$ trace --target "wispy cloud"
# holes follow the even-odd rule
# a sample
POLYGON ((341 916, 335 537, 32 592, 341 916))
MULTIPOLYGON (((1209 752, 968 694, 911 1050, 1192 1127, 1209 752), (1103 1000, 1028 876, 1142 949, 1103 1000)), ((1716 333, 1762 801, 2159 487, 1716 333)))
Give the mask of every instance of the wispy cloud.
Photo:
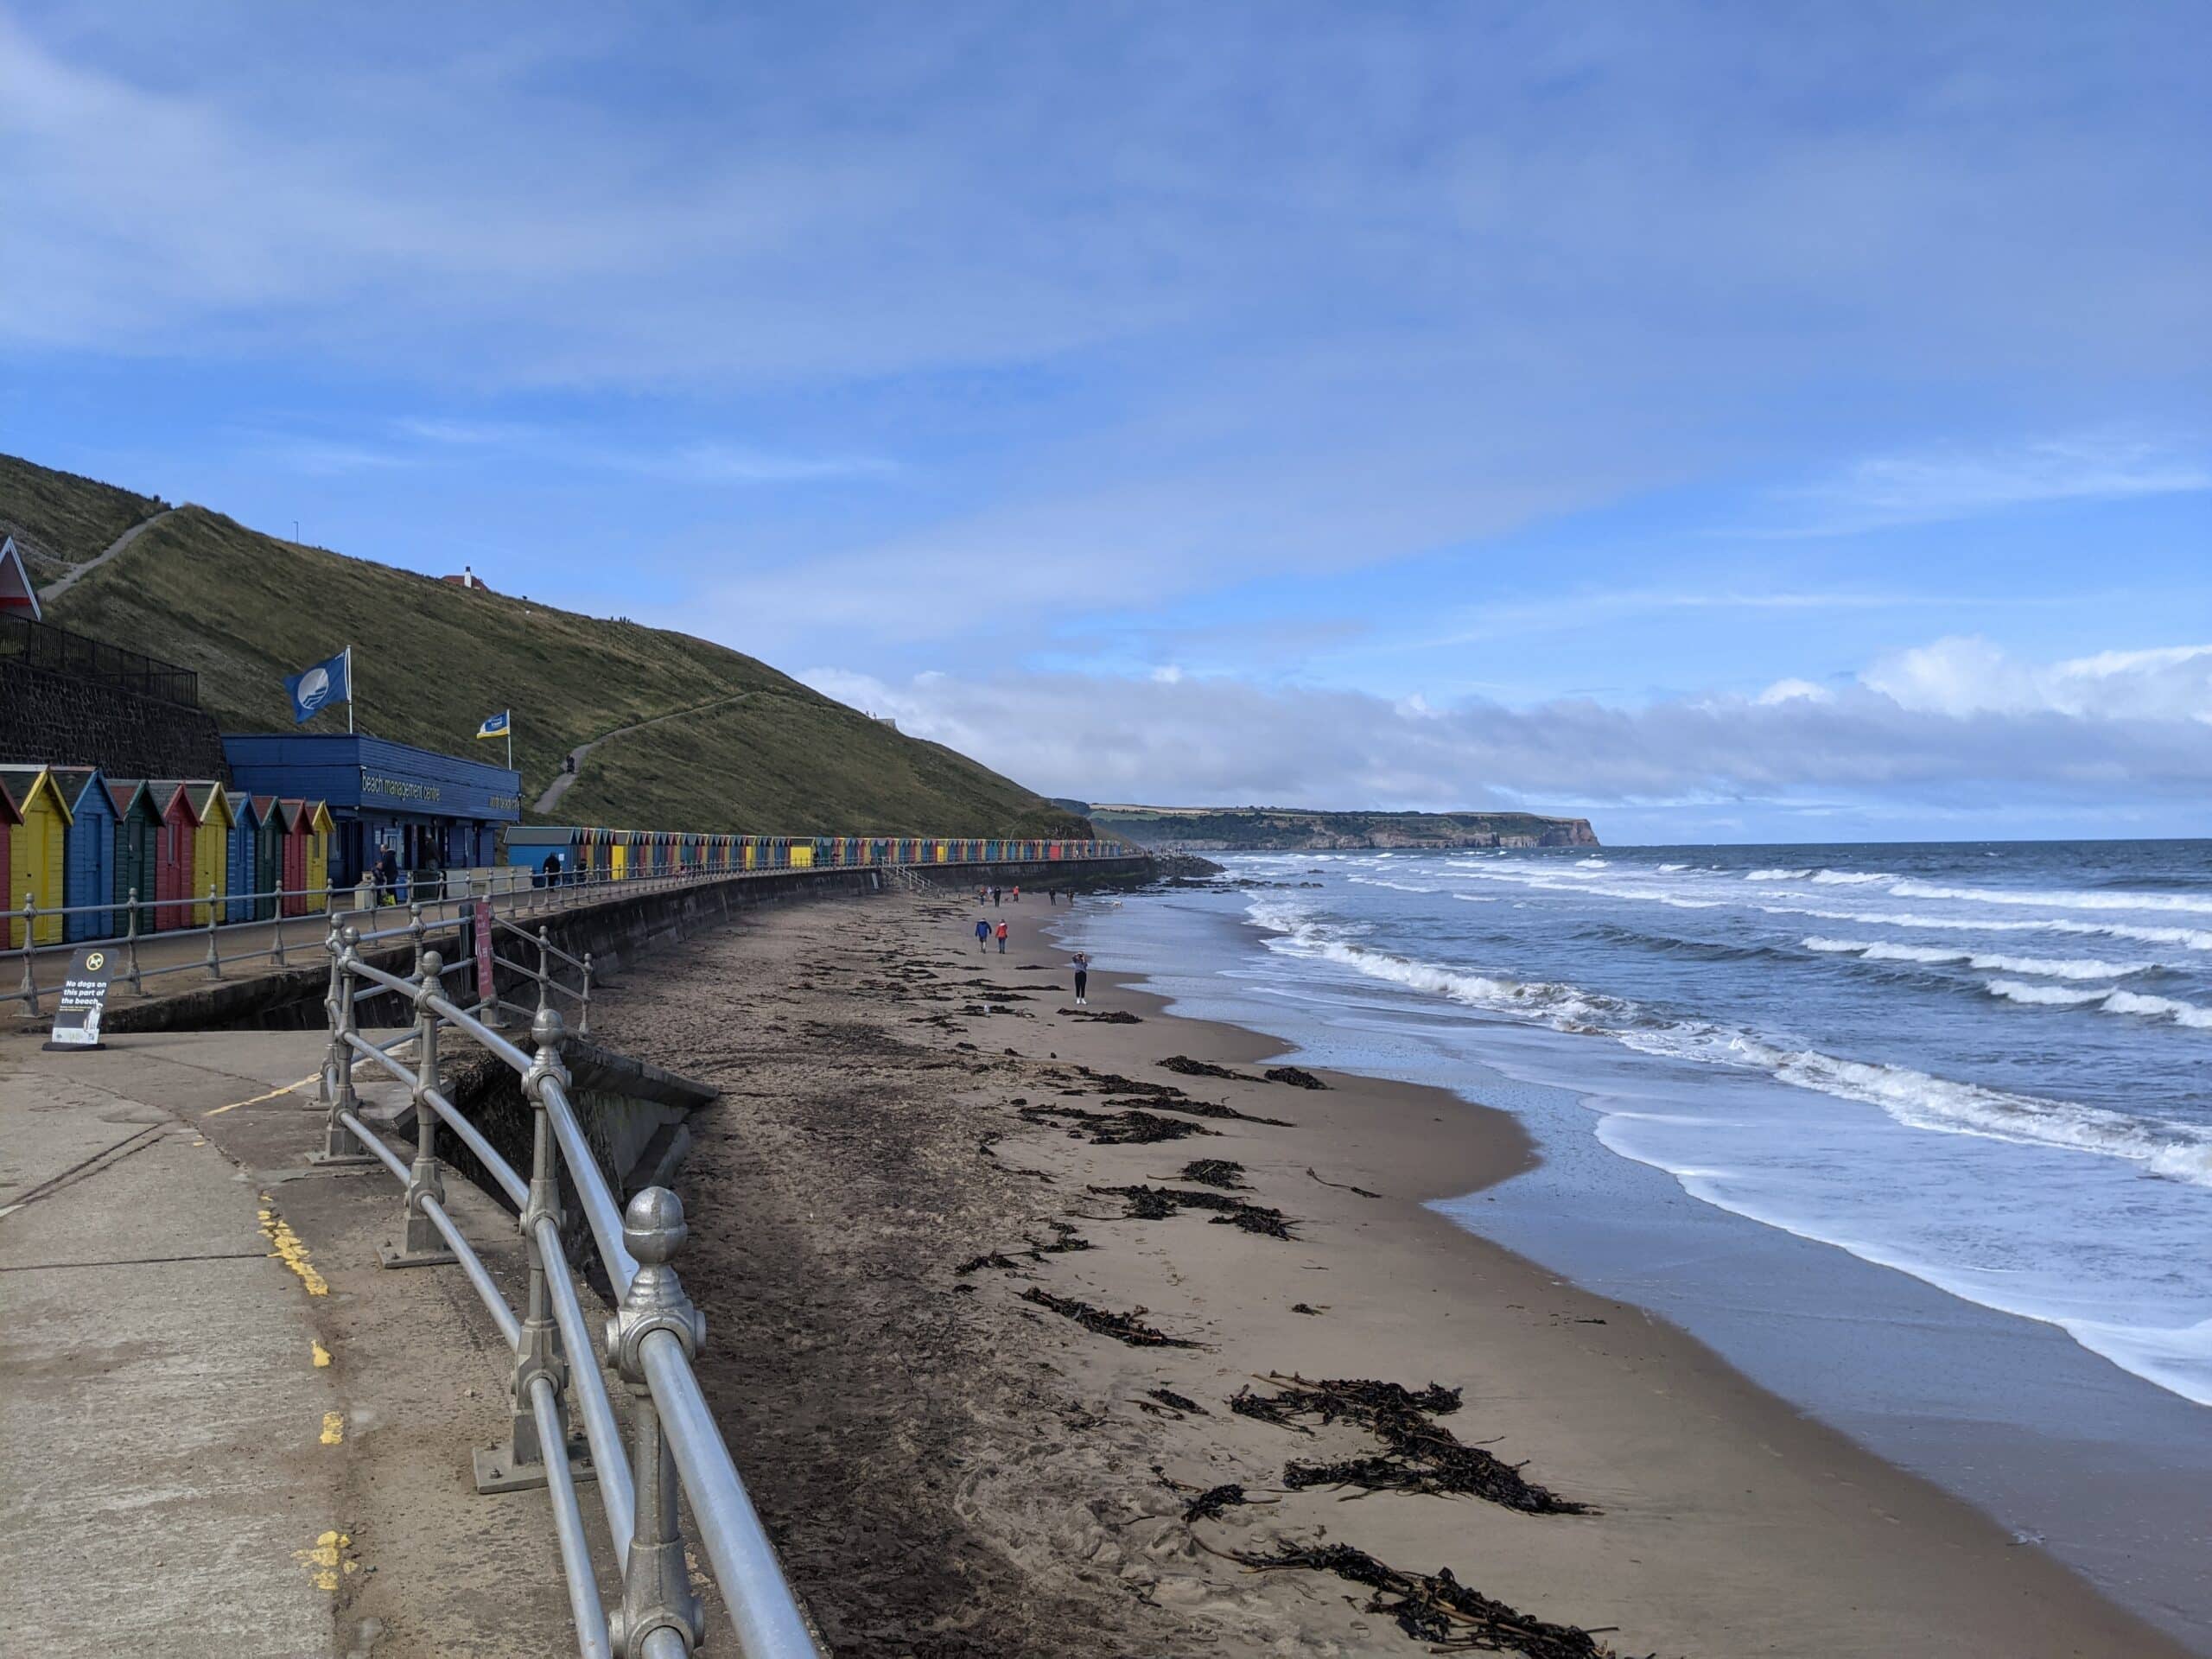
POLYGON ((438 449, 499 453, 543 462, 709 485, 761 485, 891 478, 904 469, 897 463, 883 457, 793 453, 713 439, 684 439, 658 446, 632 443, 612 444, 583 432, 569 432, 535 423, 416 416, 394 422, 391 429, 404 442, 438 449))
POLYGON ((1866 457, 1820 482, 1779 494, 1776 507, 1790 520, 1752 533, 1784 537, 1845 535, 1891 527, 1961 520, 2056 503, 2107 500, 2212 491, 2212 448, 2106 435, 2086 435, 1976 450, 1948 446, 1920 453, 1866 457))

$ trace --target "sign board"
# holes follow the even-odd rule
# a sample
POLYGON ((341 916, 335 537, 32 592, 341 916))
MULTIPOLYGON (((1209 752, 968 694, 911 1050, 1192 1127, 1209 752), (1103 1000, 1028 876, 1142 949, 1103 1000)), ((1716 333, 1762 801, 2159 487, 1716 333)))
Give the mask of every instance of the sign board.
POLYGON ((493 908, 490 899, 486 898, 474 900, 474 941, 480 1005, 489 1005, 496 999, 494 976, 493 908))
POLYGON ((113 969, 111 950, 94 944, 76 952, 59 996, 48 1048, 101 1048, 100 1027, 113 969))

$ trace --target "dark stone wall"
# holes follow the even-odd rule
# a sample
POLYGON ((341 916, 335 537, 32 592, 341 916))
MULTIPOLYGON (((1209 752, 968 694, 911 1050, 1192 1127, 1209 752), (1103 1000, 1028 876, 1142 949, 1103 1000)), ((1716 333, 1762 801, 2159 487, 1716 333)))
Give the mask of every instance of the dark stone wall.
POLYGON ((228 779, 218 725, 205 710, 161 701, 114 686, 35 669, 16 662, 0 660, 0 763, 97 766, 111 776, 228 779))

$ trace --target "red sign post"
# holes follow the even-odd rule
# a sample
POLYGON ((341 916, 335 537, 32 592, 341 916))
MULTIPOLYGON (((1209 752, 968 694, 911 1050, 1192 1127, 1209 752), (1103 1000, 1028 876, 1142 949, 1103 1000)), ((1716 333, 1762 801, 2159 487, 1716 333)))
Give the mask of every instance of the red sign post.
POLYGON ((488 897, 474 901, 474 937, 480 1006, 488 1006, 494 1001, 496 995, 493 959, 493 908, 488 897))

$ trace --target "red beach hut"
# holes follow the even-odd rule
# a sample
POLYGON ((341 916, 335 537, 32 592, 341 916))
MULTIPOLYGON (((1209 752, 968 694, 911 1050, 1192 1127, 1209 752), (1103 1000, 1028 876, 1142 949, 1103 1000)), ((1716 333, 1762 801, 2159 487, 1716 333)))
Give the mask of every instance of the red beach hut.
POLYGON ((154 921, 155 931, 173 931, 188 925, 194 878, 197 821, 184 779, 149 779, 146 786, 160 824, 156 842, 154 921))

